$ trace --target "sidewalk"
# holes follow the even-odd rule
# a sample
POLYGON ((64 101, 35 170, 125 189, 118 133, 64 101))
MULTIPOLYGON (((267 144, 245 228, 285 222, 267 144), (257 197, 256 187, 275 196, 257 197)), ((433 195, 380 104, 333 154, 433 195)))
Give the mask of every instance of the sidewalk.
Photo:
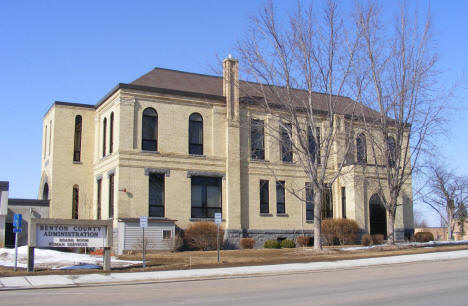
POLYGON ((468 250, 457 251, 394 256, 329 262, 322 262, 272 265, 258 266, 250 266, 223 268, 166 271, 124 273, 95 274, 69 275, 48 275, 32 276, 4 277, 0 278, 0 290, 43 288, 60 287, 69 287, 98 284, 132 283, 141 282, 153 282, 185 280, 196 280, 209 278, 269 274, 278 274, 340 269, 358 267, 425 261, 446 260, 468 258, 468 250))

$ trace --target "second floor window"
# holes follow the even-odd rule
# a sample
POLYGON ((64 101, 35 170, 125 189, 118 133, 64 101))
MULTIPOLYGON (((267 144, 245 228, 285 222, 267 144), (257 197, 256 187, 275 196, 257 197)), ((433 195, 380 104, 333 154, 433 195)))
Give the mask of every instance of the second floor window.
POLYGON ((74 141, 74 148, 73 161, 78 162, 80 161, 81 157, 81 147, 82 127, 82 117, 78 114, 75 118, 75 122, 74 141))
POLYGON ((252 159, 263 160, 265 159, 264 138, 264 121, 262 120, 252 119, 251 122, 251 157, 252 159))
POLYGON ((203 155, 203 120, 201 114, 195 113, 190 115, 189 120, 189 154, 203 155))
POLYGON ((367 155, 366 138, 364 134, 362 133, 358 135, 356 139, 356 153, 357 163, 363 164, 367 163, 367 155))
POLYGON ((395 139, 391 136, 389 136, 387 140, 387 145, 388 153, 387 151, 388 161, 388 165, 391 167, 395 167, 396 153, 396 144, 395 139))
POLYGON ((158 116, 156 111, 152 108, 147 108, 143 111, 142 126, 142 150, 149 151, 157 151, 158 121, 158 116))
POLYGON ((317 164, 320 164, 320 129, 321 128, 317 127, 315 132, 315 136, 312 132, 312 129, 308 128, 308 138, 309 154, 312 161, 313 162, 317 161, 317 164))
POLYGON ((114 129, 114 113, 112 112, 110 116, 110 123, 109 132, 110 136, 109 143, 109 153, 111 154, 113 151, 113 147, 114 129))
POLYGON ((283 162, 292 162, 293 160, 292 143, 290 135, 292 135, 291 125, 287 124, 285 127, 281 127, 281 144, 280 142, 281 150, 281 158, 283 162))
POLYGON ((107 118, 104 118, 103 123, 103 127, 102 144, 102 156, 104 157, 106 154, 106 143, 107 125, 107 118))

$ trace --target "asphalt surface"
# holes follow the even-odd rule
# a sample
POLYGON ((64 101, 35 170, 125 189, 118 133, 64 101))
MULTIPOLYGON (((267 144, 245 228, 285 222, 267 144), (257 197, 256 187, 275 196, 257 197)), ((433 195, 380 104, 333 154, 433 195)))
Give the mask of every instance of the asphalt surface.
POLYGON ((1 292, 0 304, 5 305, 109 305, 275 305, 468 305, 468 258, 435 262, 425 262, 354 268, 338 270, 263 276, 240 277, 206 280, 179 281, 139 284, 112 285, 66 288, 17 290, 1 292))

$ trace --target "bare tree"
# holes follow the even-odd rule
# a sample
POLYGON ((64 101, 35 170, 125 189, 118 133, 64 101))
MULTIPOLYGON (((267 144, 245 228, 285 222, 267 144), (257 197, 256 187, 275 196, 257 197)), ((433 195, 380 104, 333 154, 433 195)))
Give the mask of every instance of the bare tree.
MULTIPOLYGON (((344 96, 349 88, 348 80, 352 73, 355 55, 359 47, 359 32, 348 32, 342 17, 335 1, 327 1, 323 10, 315 11, 312 6, 304 7, 299 3, 295 12, 289 15, 287 20, 283 21, 278 17, 271 1, 263 7, 260 13, 251 19, 250 29, 245 39, 239 42, 238 49, 245 76, 256 83, 244 82, 240 84, 242 91, 251 93, 248 99, 253 103, 262 105, 270 119, 264 129, 270 136, 282 143, 281 156, 290 159, 292 155, 303 170, 313 190, 314 217, 314 249, 321 249, 321 228, 323 195, 338 177, 346 164, 346 154, 352 142, 348 141, 349 135, 345 127, 345 121, 352 123, 354 111, 358 106, 354 101, 344 96)), ((287 190, 305 202, 304 188, 291 188, 287 190)), ((369 110, 361 109, 360 113, 365 113, 369 110)))
POLYGON ((357 97, 358 101, 378 112, 377 117, 361 115, 369 142, 371 158, 367 171, 372 173, 378 185, 378 194, 387 212, 387 226, 388 242, 393 244, 395 240, 395 218, 398 206, 403 205, 401 198, 404 185, 408 182, 419 165, 420 157, 430 145, 430 139, 442 126, 442 115, 445 100, 438 96, 436 63, 437 57, 433 34, 430 13, 421 22, 415 9, 414 16, 409 16, 409 3, 403 2, 393 24, 387 22, 382 18, 380 9, 376 3, 370 2, 362 6, 357 5, 356 24, 363 38, 364 51, 360 59, 361 73, 356 91, 360 93, 357 97))
POLYGON ((447 228, 447 235, 448 239, 453 240, 453 233, 456 225, 460 226, 463 233, 464 224, 466 217, 466 209, 465 204, 468 199, 468 177, 461 177, 456 175, 451 171, 439 165, 431 165, 427 174, 426 193, 422 200, 426 204, 439 214, 443 223, 447 228))

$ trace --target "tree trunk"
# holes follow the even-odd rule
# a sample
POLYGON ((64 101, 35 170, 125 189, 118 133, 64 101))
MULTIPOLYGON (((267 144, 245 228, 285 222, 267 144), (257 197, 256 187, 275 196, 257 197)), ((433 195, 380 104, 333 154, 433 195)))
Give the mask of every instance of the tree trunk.
POLYGON ((394 212, 390 209, 388 210, 387 211, 388 216, 387 229, 387 243, 393 245, 395 244, 395 233, 394 228, 395 216, 394 212))
POLYGON ((321 190, 314 190, 314 243, 314 249, 317 250, 322 250, 321 231, 321 223, 322 215, 321 217, 322 203, 321 190))

